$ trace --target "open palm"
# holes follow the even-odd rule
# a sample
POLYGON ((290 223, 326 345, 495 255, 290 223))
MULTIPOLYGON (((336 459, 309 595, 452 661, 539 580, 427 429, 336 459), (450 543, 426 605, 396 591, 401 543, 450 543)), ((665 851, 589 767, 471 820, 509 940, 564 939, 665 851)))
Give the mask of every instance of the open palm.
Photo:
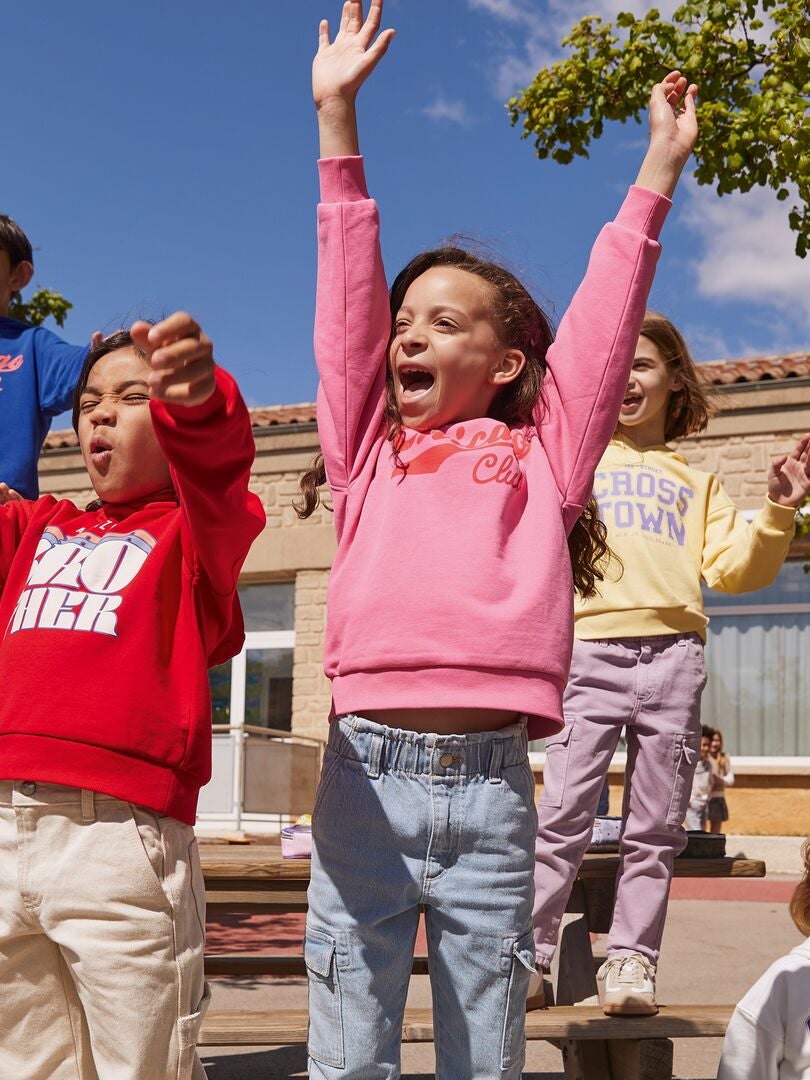
POLYGON ((774 460, 769 468, 768 479, 768 496, 772 501, 788 507, 799 507, 810 492, 810 434, 805 434, 788 454, 774 460))
POLYGON ((367 17, 363 19, 363 6, 361 0, 348 0, 343 6, 340 25, 334 41, 330 42, 328 21, 322 19, 319 29, 319 47, 313 62, 312 75, 313 95, 316 106, 320 107, 333 99, 351 100, 385 53, 394 35, 393 29, 383 31, 375 38, 381 21, 383 0, 372 0, 367 17))

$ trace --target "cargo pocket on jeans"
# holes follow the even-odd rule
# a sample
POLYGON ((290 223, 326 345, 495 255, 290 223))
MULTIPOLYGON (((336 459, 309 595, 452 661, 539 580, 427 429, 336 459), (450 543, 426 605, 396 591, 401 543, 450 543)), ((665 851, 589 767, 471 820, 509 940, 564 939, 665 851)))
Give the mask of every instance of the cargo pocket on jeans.
POLYGON ((672 784, 670 805, 666 823, 671 826, 679 826, 683 824, 691 791, 692 781, 699 754, 701 736, 697 734, 680 734, 675 736, 672 754, 672 784))
POLYGON ((309 1006, 308 1051, 310 1057, 316 1061, 337 1068, 344 1068, 344 1047, 341 998, 337 964, 335 938, 324 932, 307 927, 304 946, 304 956, 308 977, 309 1006))
POLYGON ((562 806, 567 779, 568 766, 575 721, 574 717, 566 717, 563 730, 545 739, 545 762, 543 768, 543 786, 538 805, 558 808, 562 806))
POLYGON ((502 1043, 501 1069, 522 1068, 525 1057, 525 1030, 526 1002, 530 978, 535 969, 535 950, 532 929, 528 929, 517 941, 513 941, 503 957, 509 965, 509 977, 502 1043))

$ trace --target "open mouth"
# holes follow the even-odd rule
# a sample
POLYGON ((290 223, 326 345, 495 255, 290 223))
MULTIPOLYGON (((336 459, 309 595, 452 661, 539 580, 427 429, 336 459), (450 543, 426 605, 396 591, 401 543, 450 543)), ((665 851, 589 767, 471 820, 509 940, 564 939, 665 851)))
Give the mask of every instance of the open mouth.
POLYGON ((113 450, 109 443, 103 438, 95 435, 90 441, 89 452, 92 463, 100 472, 104 472, 109 466, 112 456, 113 450))
POLYGON ((625 395, 622 404, 622 408, 632 408, 638 406, 642 400, 642 396, 634 393, 625 395))
POLYGON ((422 396, 431 390, 435 381, 434 375, 426 369, 413 365, 403 365, 398 371, 400 386, 400 396, 403 401, 412 401, 422 396))

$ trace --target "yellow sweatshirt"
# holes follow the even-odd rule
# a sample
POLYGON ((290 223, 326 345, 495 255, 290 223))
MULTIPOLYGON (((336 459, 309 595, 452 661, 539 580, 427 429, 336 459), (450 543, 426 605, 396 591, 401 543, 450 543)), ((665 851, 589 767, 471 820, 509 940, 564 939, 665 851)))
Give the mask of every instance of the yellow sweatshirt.
POLYGON ((773 582, 785 558, 794 533, 795 510, 767 501, 752 523, 737 510, 715 475, 691 468, 681 455, 664 444, 641 449, 625 437, 612 439, 595 474, 594 492, 607 528, 608 542, 624 567, 611 560, 597 596, 576 602, 575 635, 582 640, 695 632, 705 638, 706 618, 701 597, 701 577, 712 588, 732 595, 765 587, 773 582))

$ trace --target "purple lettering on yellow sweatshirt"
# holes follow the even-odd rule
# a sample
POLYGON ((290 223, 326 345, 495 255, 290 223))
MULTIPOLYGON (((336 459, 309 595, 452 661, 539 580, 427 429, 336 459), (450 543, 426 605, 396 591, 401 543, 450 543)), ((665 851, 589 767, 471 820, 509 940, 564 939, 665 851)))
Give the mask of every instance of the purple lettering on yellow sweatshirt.
POLYGON ((660 248, 656 239, 671 202, 650 190, 632 187, 615 221, 605 226, 594 245, 587 272, 547 354, 548 369, 531 423, 510 426, 486 417, 423 432, 407 431, 399 456, 405 470, 395 461, 384 416, 387 351, 391 325, 387 287, 380 253, 378 209, 367 193, 361 157, 323 159, 320 163, 319 252, 315 349, 319 372, 318 427, 335 514, 338 548, 329 581, 325 670, 331 681, 335 714, 397 708, 505 708, 528 714, 530 739, 559 731, 573 636, 572 573, 566 538, 591 496, 595 470, 617 421, 660 248))

